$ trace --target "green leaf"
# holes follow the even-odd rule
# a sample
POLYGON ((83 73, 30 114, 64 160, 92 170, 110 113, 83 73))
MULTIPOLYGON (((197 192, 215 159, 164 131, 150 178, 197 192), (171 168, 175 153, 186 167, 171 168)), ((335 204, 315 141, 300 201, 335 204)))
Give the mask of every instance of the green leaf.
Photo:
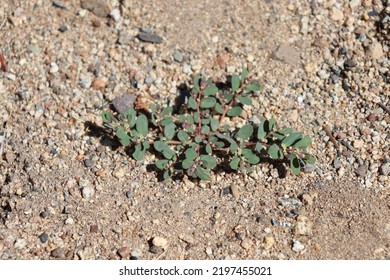
POLYGON ((166 170, 163 175, 164 181, 167 181, 171 179, 171 175, 169 170, 166 170))
POLYGON ((262 85, 258 83, 254 83, 250 84, 246 87, 245 92, 258 92, 262 90, 262 85))
POLYGON ((235 117, 240 115, 242 113, 243 109, 241 107, 235 106, 237 107, 233 107, 227 111, 227 116, 231 117, 235 117))
POLYGON ((204 93, 205 96, 214 96, 218 91, 218 87, 214 85, 211 85, 209 86, 205 89, 203 93, 204 93))
POLYGON ((210 123, 211 129, 213 132, 217 130, 218 130, 219 126, 219 120, 215 118, 212 118, 210 123))
POLYGON ((195 100, 191 95, 188 100, 188 107, 195 110, 197 109, 197 104, 195 100))
POLYGON ((188 159, 188 158, 182 161, 182 168, 184 169, 188 169, 194 164, 194 160, 192 159, 188 159))
POLYGON ((301 167, 300 166, 299 160, 293 153, 292 156, 290 158, 290 167, 293 173, 293 174, 298 175, 300 171, 301 167))
POLYGON ((188 148, 185 152, 186 159, 188 159, 192 160, 196 159, 198 155, 195 150, 196 149, 191 148, 189 150, 188 148))
POLYGON ((283 128, 282 130, 278 131, 277 132, 281 134, 286 135, 293 133, 293 129, 291 128, 283 128))
POLYGON ((135 108, 129 107, 131 108, 127 108, 123 115, 127 120, 130 128, 133 128, 136 123, 136 118, 137 112, 133 109, 135 108))
POLYGON ((211 176, 210 175, 207 171, 207 170, 198 165, 196 169, 196 173, 197 177, 204 181, 209 181, 211 180, 211 176))
POLYGON ((255 155, 251 149, 250 149, 244 148, 246 149, 242 149, 242 154, 247 162, 251 164, 256 164, 260 162, 260 158, 256 155, 255 155))
POLYGON ((173 119, 172 117, 168 117, 166 118, 163 120, 162 120, 160 124, 164 127, 165 126, 173 123, 173 119))
POLYGON ((224 112, 221 104, 220 103, 216 103, 215 107, 214 107, 216 112, 219 114, 223 114, 223 112, 224 112))
POLYGON ((220 141, 218 141, 214 143, 217 147, 217 148, 221 148, 220 149, 225 147, 225 143, 220 141))
POLYGON ((258 129, 257 135, 257 139, 260 140, 264 139, 267 134, 266 127, 265 128, 266 120, 264 120, 260 122, 258 129))
POLYGON ((236 153, 238 149, 238 145, 234 142, 230 142, 230 147, 229 148, 232 153, 236 153))
POLYGON ((202 126, 201 129, 201 133, 206 135, 210 133, 210 127, 206 125, 204 126, 202 126))
POLYGON ((310 155, 306 155, 308 156, 304 156, 306 157, 302 159, 304 160, 306 164, 315 164, 316 162, 316 158, 310 155))
POLYGON ((211 120, 211 118, 204 118, 205 119, 202 119, 201 123, 203 124, 201 125, 206 125, 210 124, 211 120))
POLYGON ((115 120, 114 116, 109 112, 103 112, 101 115, 102 119, 104 123, 109 123, 115 120))
POLYGON ((167 147, 169 146, 164 142, 162 141, 155 141, 153 144, 154 147, 156 151, 161 152, 167 147))
POLYGON ((240 85, 240 79, 238 75, 236 74, 235 74, 232 76, 231 83, 232 92, 236 92, 239 89, 240 85))
POLYGON ((274 144, 273 145, 269 147, 268 152, 271 158, 275 159, 279 158, 279 152, 280 150, 278 145, 274 144))
POLYGON ((176 126, 174 123, 171 123, 167 125, 164 128, 164 134, 167 139, 170 140, 174 137, 176 130, 175 132, 176 126))
POLYGON ((239 165, 240 159, 238 156, 234 156, 230 163, 230 165, 229 163, 231 169, 236 170, 237 170, 237 169, 239 165))
POLYGON ((130 136, 128 134, 124 129, 120 127, 116 131, 116 135, 119 139, 120 143, 124 146, 128 146, 130 143, 130 136))
POLYGON ((253 126, 251 124, 247 124, 243 126, 237 131, 236 137, 244 141, 248 139, 252 136, 253 132, 253 126))
POLYGON ((180 130, 177 135, 178 139, 182 142, 184 142, 188 141, 189 137, 189 136, 184 130, 180 130))
POLYGON ((312 142, 310 137, 308 136, 304 136, 303 138, 296 143, 294 145, 295 149, 296 148, 304 149, 311 145, 311 141, 312 142))
POLYGON ((148 133, 148 120, 145 115, 141 115, 137 117, 136 124, 136 129, 140 135, 146 137, 148 133))
POLYGON ((259 154, 264 148, 260 143, 256 143, 255 149, 259 154))
POLYGON ((141 144, 137 144, 135 147, 135 149, 132 155, 134 159, 138 160, 136 161, 141 161, 143 158, 145 154, 146 150, 142 149, 142 148, 141 144))
POLYGON ((214 157, 210 155, 202 155, 201 154, 200 159, 203 163, 203 166, 209 169, 212 169, 216 167, 217 163, 214 157))
POLYGON ((168 146, 164 148, 163 153, 164 157, 167 159, 172 159, 172 157, 176 154, 172 149, 171 150, 168 146))
POLYGON ((213 97, 207 97, 203 99, 202 99, 200 103, 200 108, 204 109, 209 108, 210 108, 214 107, 216 103, 216 99, 213 97))
POLYGON ((298 140, 302 138, 302 134, 300 133, 291 133, 290 135, 283 139, 282 143, 281 144, 287 147, 290 147, 292 145, 298 140))
POLYGON ((210 144, 207 144, 205 148, 206 152, 209 154, 213 153, 212 152, 212 148, 210 144))
POLYGON ((246 79, 248 75, 248 70, 245 68, 243 68, 243 69, 240 76, 241 76, 241 81, 243 84, 246 79))
POLYGON ((233 94, 229 92, 224 91, 226 92, 223 93, 224 99, 225 97, 225 102, 226 104, 230 103, 233 98, 233 94))
POLYGON ((199 136, 196 136, 194 140, 195 140, 196 143, 201 143, 203 140, 203 138, 199 136))
POLYGON ((252 105, 252 101, 249 97, 245 96, 238 96, 237 98, 242 104, 247 105, 252 105))
POLYGON ((165 107, 162 112, 161 114, 161 118, 165 118, 164 117, 171 114, 173 110, 173 108, 171 107, 165 107))
POLYGON ((195 123, 199 123, 200 119, 199 114, 198 112, 195 112, 193 116, 194 120, 195 123))
POLYGON ((158 160, 156 163, 156 167, 160 169, 161 171, 161 169, 165 169, 168 162, 168 160, 166 159, 160 159, 162 160, 158 160))
POLYGON ((201 77, 200 75, 196 75, 193 80, 193 86, 194 86, 193 90, 194 92, 198 92, 200 89, 200 83, 201 77))

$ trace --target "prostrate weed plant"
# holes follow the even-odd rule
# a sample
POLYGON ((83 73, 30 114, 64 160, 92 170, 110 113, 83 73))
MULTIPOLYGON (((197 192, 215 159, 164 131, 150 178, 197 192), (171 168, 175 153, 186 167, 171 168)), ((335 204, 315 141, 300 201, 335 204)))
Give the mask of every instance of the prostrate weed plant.
POLYGON ((210 79, 206 80, 198 76, 194 77, 192 92, 180 114, 173 114, 173 106, 162 107, 158 105, 152 104, 147 115, 138 112, 133 108, 128 108, 124 113, 115 115, 107 110, 101 114, 105 126, 111 129, 122 145, 129 147, 132 156, 136 161, 141 161, 147 151, 152 149, 156 154, 158 159, 155 163, 157 168, 163 171, 164 180, 170 179, 175 174, 184 173, 191 177, 203 180, 211 180, 210 171, 223 167, 241 171, 251 171, 251 166, 259 163, 262 157, 283 160, 288 163, 293 174, 298 174, 305 164, 315 164, 315 158, 306 152, 311 143, 311 138, 295 131, 291 128, 279 128, 275 119, 262 119, 258 125, 249 122, 240 127, 233 127, 227 124, 226 119, 240 116, 244 109, 244 105, 252 105, 252 96, 254 92, 261 92, 262 86, 257 82, 251 82, 248 78, 248 72, 245 68, 240 75, 232 75, 229 86, 218 86, 210 79))

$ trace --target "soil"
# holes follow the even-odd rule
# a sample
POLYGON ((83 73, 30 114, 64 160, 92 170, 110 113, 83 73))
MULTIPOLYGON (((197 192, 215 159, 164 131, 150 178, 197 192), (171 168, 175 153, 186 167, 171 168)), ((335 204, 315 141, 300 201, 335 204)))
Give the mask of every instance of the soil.
POLYGON ((389 31, 390 1, 370 0, 355 1, 319 0, 306 1, 248 0, 161 1, 9 0, 0 5, 0 52, 6 64, 0 72, 0 259, 390 259, 390 198, 389 31), (188 85, 197 72, 218 80, 237 72, 244 66, 248 68, 253 78, 261 82, 264 88, 246 114, 234 120, 241 124, 251 117, 275 117, 282 125, 291 127, 313 137, 313 144, 310 151, 317 159, 316 165, 308 167, 298 176, 274 163, 262 162, 249 174, 215 171, 211 182, 200 182, 187 178, 165 182, 160 181, 153 166, 154 156, 149 154, 142 162, 135 162, 110 134, 103 128, 100 116, 101 106, 126 92, 135 95, 141 104, 174 102, 182 85, 188 85), (141 41, 137 35, 142 31, 154 42, 141 41))

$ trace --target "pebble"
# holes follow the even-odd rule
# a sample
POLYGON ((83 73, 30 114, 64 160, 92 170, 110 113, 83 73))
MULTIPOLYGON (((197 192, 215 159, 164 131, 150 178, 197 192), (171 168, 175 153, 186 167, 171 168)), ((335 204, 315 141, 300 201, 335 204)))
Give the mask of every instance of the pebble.
POLYGON ((128 258, 130 255, 130 251, 128 247, 125 246, 120 248, 117 251, 118 255, 123 259, 128 258))
POLYGON ((295 65, 298 64, 300 60, 300 56, 298 52, 293 47, 286 44, 281 44, 274 53, 273 57, 286 63, 291 65, 295 65))
POLYGON ((380 175, 388 176, 390 173, 390 163, 384 163, 380 166, 379 171, 380 175))
POLYGON ((154 81, 152 77, 148 76, 147 76, 144 81, 146 84, 150 86, 153 82, 154 81))
POLYGON ((127 198, 131 198, 133 196, 133 192, 131 191, 127 191, 126 194, 125 194, 127 198))
POLYGON ((118 113, 122 113, 128 108, 133 107, 136 97, 133 95, 129 93, 125 93, 127 94, 124 94, 115 98, 112 102, 113 105, 115 109, 118 113))
POLYGON ((190 74, 192 71, 191 66, 189 64, 185 63, 184 62, 183 68, 183 72, 186 74, 190 74))
POLYGON ((302 202, 306 205, 310 206, 313 205, 313 198, 308 194, 306 193, 302 195, 302 202))
POLYGON ((63 3, 59 0, 53 0, 53 5, 56 7, 64 9, 68 9, 68 7, 63 3))
POLYGON ((102 79, 98 78, 97 78, 95 79, 94 79, 92 83, 92 87, 94 90, 98 90, 102 89, 105 85, 105 83, 102 79))
POLYGON ((66 219, 65 222, 66 225, 73 225, 74 223, 74 222, 73 218, 70 217, 66 219))
POLYGON ((22 249, 27 246, 27 242, 26 239, 22 238, 16 240, 14 245, 15 249, 19 250, 22 249))
POLYGON ((29 51, 34 54, 36 55, 40 53, 41 51, 40 47, 33 45, 28 45, 27 47, 28 51, 29 51))
POLYGON ((275 240, 273 236, 266 236, 264 239, 264 246, 266 250, 268 250, 275 244, 275 240))
POLYGON ((48 239, 48 235, 46 233, 42 233, 39 237, 40 241, 43 243, 45 243, 48 239))
POLYGON ((241 243, 242 248, 246 249, 247 250, 251 248, 253 244, 253 243, 249 238, 245 238, 241 243))
POLYGON ((165 251, 163 249, 157 246, 154 246, 154 245, 150 247, 150 252, 154 254, 161 254, 165 251))
POLYGON ((369 48, 369 52, 370 56, 374 59, 379 59, 383 57, 384 55, 383 49, 381 44, 380 43, 375 41, 375 42, 372 43, 369 48))
POLYGON ((85 166, 88 167, 92 167, 93 165, 93 161, 89 159, 85 159, 84 162, 85 166))
POLYGON ((139 40, 143 41, 144 42, 154 43, 158 44, 162 43, 162 38, 160 36, 153 34, 146 33, 144 32, 140 32, 137 36, 139 40))
POLYGON ((83 187, 82 192, 82 194, 83 198, 87 199, 91 199, 93 195, 93 190, 92 188, 87 186, 88 187, 83 187))
POLYGON ((59 29, 59 31, 63 33, 69 30, 69 26, 67 25, 62 25, 59 29))
POLYGON ((82 75, 80 78, 80 86, 85 89, 89 89, 91 87, 92 83, 91 79, 89 77, 85 76, 82 75))
POLYGON ((293 243, 292 251, 293 249, 293 251, 298 253, 304 250, 305 246, 299 241, 298 240, 294 240, 293 243))
POLYGON ((90 11, 96 15, 100 17, 107 17, 111 11, 112 9, 112 7, 109 1, 110 0, 82 0, 81 5, 82 8, 90 11))
POLYGON ((343 12, 335 7, 333 7, 331 17, 332 20, 336 21, 340 21, 344 19, 344 15, 343 12))
POLYGON ((117 8, 113 9, 110 13, 110 17, 114 19, 115 21, 119 21, 121 17, 121 14, 119 9, 117 8))
POLYGON ((222 52, 217 56, 216 63, 220 68, 225 68, 227 65, 230 59, 229 53, 225 52, 222 52))
POLYGON ((181 62, 183 61, 183 56, 179 50, 175 50, 173 54, 173 57, 175 61, 180 63, 181 62))
POLYGON ((123 178, 126 174, 126 169, 124 168, 120 168, 116 170, 111 174, 116 178, 119 179, 123 178))
POLYGON ((155 246, 162 248, 166 248, 168 244, 168 240, 162 237, 156 236, 158 237, 154 237, 152 243, 155 246))
POLYGON ((213 252, 211 247, 207 247, 205 251, 207 255, 212 255, 213 252))
POLYGON ((297 222, 295 228, 295 234, 308 236, 312 235, 312 224, 306 216, 302 215, 300 215, 299 217, 298 215, 297 222))
POLYGON ((354 140, 352 144, 353 144, 353 147, 359 149, 363 147, 364 145, 364 141, 359 139, 358 140, 354 140))
POLYGON ((46 211, 42 211, 42 213, 41 211, 39 215, 41 216, 39 217, 46 218, 48 217, 48 213, 46 211))
POLYGON ((231 193, 235 199, 238 199, 240 196, 240 194, 237 186, 235 185, 231 185, 230 189, 231 193))
POLYGON ((99 228, 97 224, 94 224, 90 226, 90 232, 93 233, 97 233, 99 228))
POLYGON ((51 256, 55 258, 64 258, 64 253, 62 248, 58 247, 57 248, 51 251, 51 256))
POLYGON ((368 170, 368 166, 364 164, 362 165, 360 165, 355 171, 356 174, 360 177, 364 177, 366 174, 368 170))
POLYGON ((350 8, 353 9, 358 8, 361 4, 361 0, 350 0, 349 3, 350 8))
POLYGON ((278 201, 281 205, 285 207, 288 206, 295 208, 299 207, 303 204, 302 203, 300 200, 291 198, 279 198, 278 201))

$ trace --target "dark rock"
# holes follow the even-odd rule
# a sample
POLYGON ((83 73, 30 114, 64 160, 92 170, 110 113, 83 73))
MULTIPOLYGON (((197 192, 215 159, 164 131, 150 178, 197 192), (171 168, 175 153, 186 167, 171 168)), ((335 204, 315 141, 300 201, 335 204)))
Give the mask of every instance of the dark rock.
POLYGON ((112 103, 115 109, 118 113, 122 113, 128 108, 133 107, 136 98, 134 95, 127 93, 123 95, 115 98, 112 103))
POLYGON ((162 43, 162 38, 160 36, 153 34, 146 33, 144 32, 140 32, 137 36, 139 40, 146 42, 159 44, 162 43))
POLYGON ((92 167, 93 165, 93 161, 89 159, 85 159, 84 162, 85 166, 88 167, 92 167))
POLYGON ((41 216, 39 217, 46 218, 48 217, 48 213, 46 211, 42 211, 39 215, 41 216))
POLYGON ((225 187, 227 188, 222 189, 221 193, 222 191, 222 195, 229 195, 231 192, 230 187, 225 187))
POLYGON ((45 243, 48 239, 48 235, 46 233, 42 233, 39 237, 40 241, 43 243, 45 243))
POLYGON ((164 250, 161 248, 153 245, 153 246, 150 247, 150 252, 154 254, 159 254, 163 253, 164 250))
POLYGON ((97 233, 98 231, 98 225, 96 224, 92 225, 90 227, 90 232, 93 233, 97 233))
POLYGON ((64 9, 68 9, 68 7, 63 3, 59 0, 54 0, 52 1, 54 6, 60 8, 64 9))
POLYGON ((59 29, 59 31, 64 33, 65 32, 70 28, 66 25, 62 25, 59 29))
POLYGON ((138 260, 138 257, 134 256, 132 256, 131 255, 130 260, 138 260))
POLYGON ((64 258, 64 253, 62 248, 58 247, 57 248, 51 251, 51 256, 55 258, 64 258))
POLYGON ((360 177, 364 177, 366 174, 368 170, 368 166, 364 164, 363 164, 359 166, 355 171, 356 174, 360 177))
POLYGON ((390 174, 390 163, 383 163, 380 167, 379 169, 379 173, 382 175, 387 176, 390 174))
POLYGON ((274 218, 272 218, 271 221, 272 225, 276 227, 280 226, 280 224, 278 220, 274 218))
POLYGON ((131 191, 127 191, 126 193, 126 197, 129 198, 133 196, 133 192, 131 191))

